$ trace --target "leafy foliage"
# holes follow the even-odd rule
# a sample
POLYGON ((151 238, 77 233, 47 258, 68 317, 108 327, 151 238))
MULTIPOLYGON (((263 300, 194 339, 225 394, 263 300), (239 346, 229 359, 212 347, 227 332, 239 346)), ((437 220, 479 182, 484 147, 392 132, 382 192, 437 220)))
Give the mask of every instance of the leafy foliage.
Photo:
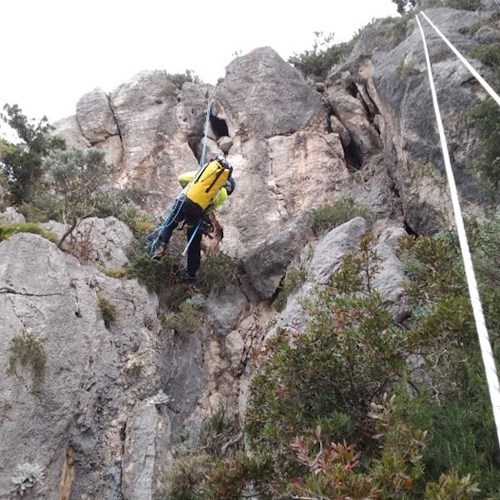
POLYGON ((106 327, 109 328, 111 324, 116 318, 116 308, 115 304, 105 297, 99 293, 98 298, 98 305, 100 313, 106 327))
POLYGON ((289 295, 305 280, 306 274, 304 270, 300 269, 290 268, 287 272, 280 287, 276 298, 273 303, 274 308, 279 312, 285 308, 287 301, 289 295))
POLYGON ((140 248, 138 242, 129 249, 128 253, 129 261, 126 266, 126 276, 130 278, 135 278, 146 286, 151 291, 159 292, 162 288, 171 283, 174 278, 174 271, 172 259, 167 255, 161 261, 151 260, 148 254, 140 248))
POLYGON ((31 200, 39 188, 39 183, 44 173, 43 159, 52 151, 65 149, 65 141, 60 138, 51 136, 50 131, 54 129, 48 122, 47 118, 43 117, 35 126, 22 112, 18 105, 5 104, 3 108, 5 113, 0 114, 0 118, 14 130, 21 141, 17 144, 12 144, 5 140, 1 140, 0 151, 0 166, 7 178, 13 199, 16 204, 31 200))
POLYGON ((36 484, 43 482, 45 475, 42 467, 37 462, 23 462, 17 466, 17 470, 12 477, 11 480, 14 485, 14 491, 20 496, 22 496, 36 486, 36 484))
POLYGON ((73 220, 95 211, 95 196, 106 180, 114 167, 104 161, 104 151, 94 148, 83 150, 72 148, 70 149, 51 153, 45 162, 48 177, 49 185, 61 199, 61 213, 63 221, 73 220))
POLYGON ((203 259, 199 274, 199 278, 201 289, 207 293, 211 290, 217 293, 219 293, 236 281, 236 262, 232 257, 222 252, 212 255, 206 255, 203 259))
POLYGON ((469 10, 473 11, 478 9, 480 6, 480 0, 445 0, 443 7, 444 6, 464 10, 469 10))
POLYGON ((393 3, 396 4, 398 13, 400 14, 404 14, 406 12, 415 8, 417 1, 418 0, 392 0, 393 3))
POLYGON ((178 333, 194 333, 198 331, 201 326, 201 320, 199 312, 188 299, 180 304, 178 312, 168 312, 163 319, 163 325, 168 328, 173 330, 178 333))
POLYGON ((358 254, 346 256, 338 272, 326 288, 318 288, 304 305, 309 317, 305 334, 294 336, 283 330, 268 344, 269 358, 264 369, 255 376, 250 388, 251 398, 246 417, 246 431, 252 447, 273 455, 273 468, 279 476, 290 477, 298 472, 288 445, 296 437, 320 425, 327 441, 356 440, 370 454, 370 435, 373 430, 368 415, 371 401, 380 398, 403 368, 403 354, 401 350, 404 337, 403 331, 392 323, 391 315, 376 292, 371 289, 370 282, 377 265, 377 256, 370 248, 371 236, 368 232, 363 240, 358 254))
POLYGON ((316 235, 320 235, 356 217, 371 218, 371 211, 368 207, 358 203, 352 197, 343 197, 334 203, 323 205, 311 211, 312 221, 312 227, 313 231, 316 235))
POLYGON ((381 442, 381 454, 370 463, 369 467, 361 467, 361 453, 356 450, 354 445, 333 442, 329 443, 324 442, 320 427, 316 428, 314 439, 297 437, 292 445, 299 461, 307 467, 308 473, 302 478, 292 481, 292 492, 315 498, 337 498, 337 496, 353 498, 404 498, 411 490, 415 494, 414 483, 423 475, 423 468, 421 463, 422 455, 425 445, 426 433, 406 425, 398 413, 396 397, 392 397, 388 402, 385 397, 380 404, 372 404, 369 416, 375 421, 375 439, 381 442))
POLYGON ((170 471, 168 479, 169 487, 168 498, 199 500, 205 499, 238 498, 245 487, 248 478, 256 479, 262 475, 259 471, 266 466, 257 459, 250 459, 238 450, 237 446, 242 437, 236 420, 227 415, 224 408, 220 408, 203 422, 200 430, 198 447, 193 450, 179 451, 170 471))
POLYGON ((9 349, 10 353, 8 373, 16 374, 16 368, 19 362, 23 366, 29 365, 32 369, 35 381, 39 381, 42 379, 46 363, 46 355, 43 346, 44 340, 38 338, 30 332, 23 330, 20 334, 12 338, 9 349))
POLYGON ((184 83, 189 82, 196 83, 200 83, 199 77, 191 70, 186 70, 185 73, 167 74, 167 79, 174 83, 177 88, 181 89, 184 83))
MULTIPOLYGON (((492 460, 495 454, 496 439, 485 377, 463 271, 455 234, 445 232, 433 237, 409 238, 402 243, 409 279, 406 288, 410 305, 414 311, 412 325, 408 335, 409 346, 422 359, 425 378, 420 382, 419 396, 407 401, 408 419, 418 426, 429 429, 428 450, 425 457, 426 475, 431 480, 439 482, 439 477, 443 471, 452 469, 462 475, 472 474, 479 483, 485 495, 494 493, 499 480, 499 473, 492 460)), ((490 222, 475 229, 470 240, 471 248, 477 267, 477 275, 485 305, 491 305, 498 297, 498 288, 495 276, 484 269, 485 251, 493 250, 492 255, 494 259, 498 236, 494 229, 499 223, 496 215, 490 222)), ((499 357, 499 331, 500 312, 498 306, 485 307, 487 323, 492 326, 490 333, 494 356, 499 357)))
POLYGON ((14 224, 0 225, 0 241, 6 239, 15 234, 26 232, 30 233, 37 234, 55 243, 59 240, 53 232, 47 231, 42 228, 37 224, 33 223, 12 223, 14 224))
POLYGON ((288 59, 288 62, 301 71, 303 75, 316 81, 324 80, 331 68, 345 59, 352 49, 352 44, 346 43, 331 45, 333 38, 333 34, 325 35, 321 32, 314 32, 315 39, 312 50, 307 50, 301 54, 295 54, 288 59))
POLYGON ((499 201, 498 189, 500 186, 500 144, 498 140, 500 132, 500 111, 497 104, 493 100, 489 99, 481 102, 470 112, 470 121, 475 128, 479 136, 478 151, 480 151, 478 158, 473 164, 473 168, 479 175, 479 180, 480 184, 493 201, 499 201))

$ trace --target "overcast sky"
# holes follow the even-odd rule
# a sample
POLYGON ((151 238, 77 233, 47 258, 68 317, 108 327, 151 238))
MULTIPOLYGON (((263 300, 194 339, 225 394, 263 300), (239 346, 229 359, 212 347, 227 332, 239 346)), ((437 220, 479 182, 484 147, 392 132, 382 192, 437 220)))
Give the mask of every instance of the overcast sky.
POLYGON ((109 93, 141 71, 159 69, 172 73, 183 73, 189 68, 204 82, 215 84, 225 73, 225 67, 238 55, 243 55, 258 47, 270 46, 284 58, 312 49, 315 37, 313 32, 334 33, 334 43, 350 40, 355 32, 375 18, 398 15, 395 4, 388 0, 308 0, 300 3, 268 0, 249 0, 245 2, 220 0, 11 0, 0 0, 0 45, 1 51, 0 104, 18 104, 29 118, 41 118, 44 114, 52 122, 75 113, 76 102, 84 94, 98 87, 109 93))

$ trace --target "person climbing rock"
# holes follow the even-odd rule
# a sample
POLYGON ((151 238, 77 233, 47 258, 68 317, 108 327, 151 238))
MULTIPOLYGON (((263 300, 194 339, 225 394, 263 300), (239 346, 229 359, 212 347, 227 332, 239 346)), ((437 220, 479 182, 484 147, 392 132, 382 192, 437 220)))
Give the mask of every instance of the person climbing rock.
POLYGON ((187 269, 185 277, 186 281, 194 281, 201 262, 201 242, 202 234, 210 232, 211 223, 208 215, 220 206, 234 192, 236 184, 232 174, 232 168, 223 156, 217 156, 214 160, 210 161, 201 168, 195 171, 185 172, 178 177, 178 181, 184 189, 175 202, 169 217, 163 224, 153 258, 159 261, 164 255, 173 232, 182 221, 187 227, 187 239, 188 243, 187 258, 187 269))

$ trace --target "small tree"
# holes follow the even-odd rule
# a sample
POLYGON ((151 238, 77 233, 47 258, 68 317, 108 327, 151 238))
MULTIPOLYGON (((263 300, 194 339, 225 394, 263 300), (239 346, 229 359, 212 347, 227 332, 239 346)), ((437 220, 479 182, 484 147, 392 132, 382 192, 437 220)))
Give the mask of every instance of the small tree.
POLYGON ((402 15, 403 14, 415 8, 416 4, 417 4, 417 0, 392 0, 392 2, 396 4, 398 13, 402 15))
POLYGON ((322 32, 314 32, 315 39, 312 50, 307 50, 301 54, 295 54, 288 59, 289 63, 301 71, 304 77, 308 77, 316 81, 320 81, 324 79, 332 67, 340 62, 350 52, 351 48, 350 43, 333 44, 334 33, 331 33, 326 35, 322 32))
POLYGON ((69 223, 70 227, 58 242, 59 248, 66 238, 84 218, 92 216, 95 212, 96 197, 114 167, 105 162, 103 150, 93 148, 82 150, 71 148, 70 150, 52 152, 44 163, 47 173, 47 179, 49 184, 61 201, 61 217, 64 222, 69 223))
POLYGON ((6 113, 0 113, 0 119, 6 123, 17 135, 20 142, 13 144, 3 138, 0 142, 0 167, 7 179, 14 203, 20 204, 31 199, 38 187, 38 182, 44 174, 43 161, 50 151, 65 148, 65 141, 58 137, 51 136, 49 132, 53 129, 45 115, 36 125, 30 122, 17 105, 5 104, 3 108, 6 113))

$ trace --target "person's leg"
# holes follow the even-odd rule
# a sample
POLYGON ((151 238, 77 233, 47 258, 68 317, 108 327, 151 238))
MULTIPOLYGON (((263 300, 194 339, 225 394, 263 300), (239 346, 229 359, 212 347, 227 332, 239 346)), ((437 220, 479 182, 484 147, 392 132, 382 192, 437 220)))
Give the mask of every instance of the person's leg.
POLYGON ((178 227, 178 225, 184 218, 183 207, 178 205, 179 201, 178 200, 174 206, 171 219, 166 221, 164 227, 161 232, 158 240, 153 259, 160 260, 164 255, 170 239, 172 235, 174 230, 178 227))
POLYGON ((188 242, 191 238, 195 229, 198 229, 188 249, 187 264, 187 273, 190 278, 194 278, 200 266, 201 260, 201 241, 202 235, 197 224, 189 227, 188 226, 187 235, 188 242))
POLYGON ((173 232, 177 227, 178 226, 178 222, 174 220, 174 221, 170 222, 162 231, 159 238, 159 244, 165 246, 165 248, 168 244, 173 232))

